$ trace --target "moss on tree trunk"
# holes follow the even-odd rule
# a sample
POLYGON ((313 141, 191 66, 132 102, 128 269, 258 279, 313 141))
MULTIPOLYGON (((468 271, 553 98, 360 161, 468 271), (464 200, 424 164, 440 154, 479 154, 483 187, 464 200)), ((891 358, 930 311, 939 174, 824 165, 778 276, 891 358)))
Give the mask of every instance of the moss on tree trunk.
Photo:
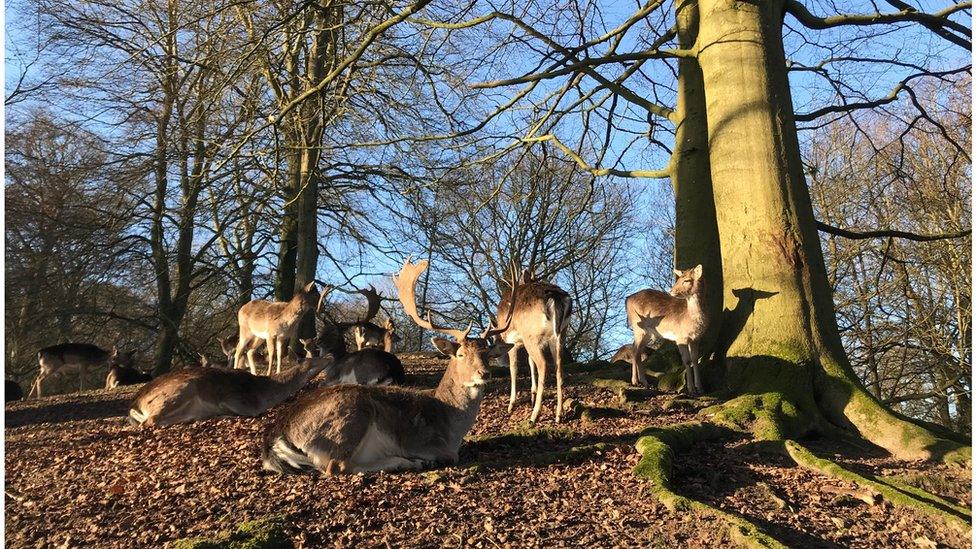
POLYGON ((841 344, 810 197, 803 173, 782 42, 783 1, 702 0, 696 47, 703 80, 707 114, 709 162, 721 256, 724 312, 720 349, 726 368, 726 385, 731 394, 760 395, 752 410, 764 418, 770 436, 797 436, 809 430, 824 430, 824 417, 836 426, 849 428, 901 458, 968 457, 968 449, 893 415, 865 390, 853 372, 841 344))

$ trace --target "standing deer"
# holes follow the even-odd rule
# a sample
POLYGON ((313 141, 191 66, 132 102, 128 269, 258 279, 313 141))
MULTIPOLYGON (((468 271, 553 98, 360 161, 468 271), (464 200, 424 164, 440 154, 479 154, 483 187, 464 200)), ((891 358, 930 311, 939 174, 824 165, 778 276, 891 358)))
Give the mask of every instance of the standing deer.
POLYGON ((489 338, 501 331, 489 327, 481 337, 469 338, 470 326, 463 330, 434 325, 429 312, 425 321, 416 310, 415 291, 418 277, 427 267, 426 260, 413 265, 408 259, 394 281, 405 310, 418 326, 455 337, 454 341, 435 336, 431 341, 450 361, 438 387, 432 392, 380 386, 342 385, 316 389, 301 397, 279 416, 278 420, 267 432, 262 454, 263 468, 285 474, 318 471, 329 475, 343 473, 421 469, 434 464, 456 463, 461 442, 476 420, 483 397, 489 358, 504 354, 511 345, 502 342, 492 346, 489 338))
MULTIPOLYGON (((508 354, 510 377, 510 392, 509 413, 513 410, 516 398, 517 352, 520 347, 524 347, 528 355, 531 380, 531 391, 535 401, 529 423, 535 423, 540 415, 547 370, 554 361, 557 391, 556 422, 560 422, 563 403, 563 342, 572 312, 572 300, 569 294, 557 286, 546 282, 533 280, 527 275, 515 300, 513 316, 507 330, 499 336, 506 342, 514 345, 508 354)), ((499 313, 512 306, 511 292, 504 292, 499 305, 499 313)))
MULTIPOLYGON (((236 368, 235 360, 236 348, 240 337, 235 333, 219 339, 221 349, 226 359, 226 365, 231 368, 236 368)), ((259 338, 254 338, 246 351, 253 350, 256 357, 265 355, 265 341, 259 338)))
MULTIPOLYGON (((669 293, 648 289, 643 290, 626 297, 626 308, 628 321, 634 333, 634 347, 642 349, 662 339, 673 341, 677 344, 685 370, 685 386, 691 395, 703 394, 698 365, 700 339, 706 330, 708 319, 702 309, 703 294, 705 286, 702 276, 702 264, 684 271, 675 270, 676 280, 669 293)), ((637 385, 647 385, 645 374, 639 364, 636 356, 631 356, 632 384, 637 385)))
POLYGON ((133 352, 121 353, 114 346, 110 352, 95 345, 84 343, 64 343, 43 348, 38 353, 39 373, 32 384, 28 396, 42 397, 43 389, 42 385, 45 379, 55 373, 61 373, 78 370, 80 379, 80 390, 84 392, 87 373, 90 368, 107 367, 117 364, 132 366, 133 352))
POLYGON ((133 425, 160 426, 228 415, 247 416, 257 416, 292 396, 312 378, 332 363, 332 356, 306 360, 300 363, 291 355, 288 360, 290 368, 271 376, 257 376, 241 369, 229 370, 204 367, 174 371, 163 375, 149 383, 138 392, 130 407, 129 420, 133 425))
POLYGON ((266 341, 268 360, 268 376, 272 371, 273 364, 277 356, 277 373, 281 373, 281 364, 283 351, 296 334, 303 315, 321 305, 323 299, 330 289, 328 287, 320 297, 313 280, 299 291, 287 302, 272 302, 261 300, 254 300, 242 306, 238 313, 239 336, 234 359, 235 368, 240 366, 241 355, 246 351, 251 374, 256 374, 253 343, 257 338, 266 341))

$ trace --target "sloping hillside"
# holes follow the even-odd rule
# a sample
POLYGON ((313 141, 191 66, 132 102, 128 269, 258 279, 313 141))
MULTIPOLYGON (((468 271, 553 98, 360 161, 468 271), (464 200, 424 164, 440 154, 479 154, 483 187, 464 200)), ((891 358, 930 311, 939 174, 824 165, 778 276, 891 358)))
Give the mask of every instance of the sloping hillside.
MULTIPOLYGON (((260 438, 277 411, 257 419, 229 418, 159 429, 133 429, 122 419, 134 389, 92 392, 10 404, 6 408, 6 546, 11 547, 157 547, 181 538, 216 535, 252 520, 274 517, 294 544, 301 547, 380 545, 509 547, 570 545, 711 547, 731 542, 727 520, 704 508, 673 512, 652 497, 649 482, 632 474, 639 457, 633 445, 641 429, 691 419, 701 404, 635 390, 621 396, 621 387, 606 379, 613 369, 596 373, 576 369, 569 379, 568 395, 576 402, 574 418, 558 426, 552 423, 551 400, 539 429, 525 427, 529 409, 526 395, 512 416, 507 413, 507 379, 493 380, 477 423, 463 448, 459 465, 430 472, 333 477, 279 477, 260 471, 260 438)), ((858 546, 969 547, 968 533, 941 520, 904 509, 855 485, 798 467, 790 460, 735 439, 699 445, 676 457, 676 491, 746 519, 787 545, 810 547, 858 546)), ((902 463, 861 449, 823 447, 811 442, 812 449, 863 473, 892 476, 922 487, 964 507, 971 505, 968 472, 941 465, 902 463)), ((433 387, 445 362, 422 355, 405 359, 410 383, 433 387)))

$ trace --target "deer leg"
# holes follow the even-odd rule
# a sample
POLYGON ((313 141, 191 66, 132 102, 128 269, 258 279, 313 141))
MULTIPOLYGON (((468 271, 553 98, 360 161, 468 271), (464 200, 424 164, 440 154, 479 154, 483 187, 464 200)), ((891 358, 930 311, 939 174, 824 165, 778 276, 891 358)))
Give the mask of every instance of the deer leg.
POLYGON ((255 355, 258 349, 249 349, 246 353, 249 368, 252 375, 257 375, 257 372, 255 362, 255 355))
POLYGON ((689 350, 687 344, 679 344, 677 345, 681 358, 684 369, 685 391, 690 395, 694 395, 695 390, 694 385, 694 381, 692 373, 692 369, 689 350))
POLYGON ((699 360, 699 351, 697 342, 688 342, 688 348, 693 381, 693 385, 696 395, 700 395, 704 394, 703 387, 701 382, 699 366, 698 364, 699 360))
MULTIPOLYGON (((513 410, 516 398, 517 361, 518 351, 518 345, 514 345, 508 352, 508 358, 510 374, 510 400, 508 408, 510 414, 513 410)), ((533 376, 533 384, 534 382, 534 374, 533 376)))
POLYGON ((42 398, 42 381, 46 376, 41 372, 35 379, 33 383, 30 391, 28 397, 32 395, 36 398, 42 398))
POLYGON ((647 386, 647 380, 640 361, 640 350, 644 348, 650 340, 650 336, 644 329, 637 325, 633 326, 634 334, 634 344, 631 355, 632 371, 632 385, 647 386))
POLYGON ((86 367, 82 365, 83 366, 79 366, 80 387, 79 392, 83 392, 85 389, 86 367))
POLYGON ((282 358, 285 344, 285 340, 282 338, 276 338, 275 342, 276 350, 276 362, 277 364, 276 369, 276 373, 281 373, 281 368, 282 358))
POLYGON ((267 356, 268 362, 267 376, 271 376, 272 372, 274 357, 275 345, 276 337, 269 335, 269 337, 266 341, 267 356))
POLYGON ((557 404, 555 417, 556 423, 560 423, 563 404, 563 389, 562 348, 561 337, 557 336, 551 343, 550 349, 555 359, 556 371, 557 404))
MULTIPOLYGON (((242 366, 241 360, 246 344, 246 338, 240 337, 236 347, 232 363, 233 368, 236 369, 242 366)), ((253 359, 248 352, 248 359, 252 374, 254 371, 253 359)))
POLYGON ((528 357, 527 362, 530 374, 531 382, 530 391, 533 396, 537 393, 537 373, 535 365, 532 359, 528 357))
POLYGON ((545 381, 547 365, 543 351, 539 342, 534 341, 532 342, 527 342, 525 346, 530 358, 535 364, 538 369, 538 381, 537 392, 535 396, 535 401, 530 419, 530 424, 535 424, 541 411, 544 392, 545 381))

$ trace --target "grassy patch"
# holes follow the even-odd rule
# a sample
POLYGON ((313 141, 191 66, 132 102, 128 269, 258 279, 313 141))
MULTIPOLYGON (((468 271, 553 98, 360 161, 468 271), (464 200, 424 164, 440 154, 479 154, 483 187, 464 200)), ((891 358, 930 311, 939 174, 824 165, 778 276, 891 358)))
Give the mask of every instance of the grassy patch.
POLYGON ((284 531, 285 520, 284 516, 277 515, 241 523, 232 531, 223 531, 212 537, 200 537, 186 538, 175 541, 167 546, 171 549, 284 549, 293 548, 294 544, 284 531))

